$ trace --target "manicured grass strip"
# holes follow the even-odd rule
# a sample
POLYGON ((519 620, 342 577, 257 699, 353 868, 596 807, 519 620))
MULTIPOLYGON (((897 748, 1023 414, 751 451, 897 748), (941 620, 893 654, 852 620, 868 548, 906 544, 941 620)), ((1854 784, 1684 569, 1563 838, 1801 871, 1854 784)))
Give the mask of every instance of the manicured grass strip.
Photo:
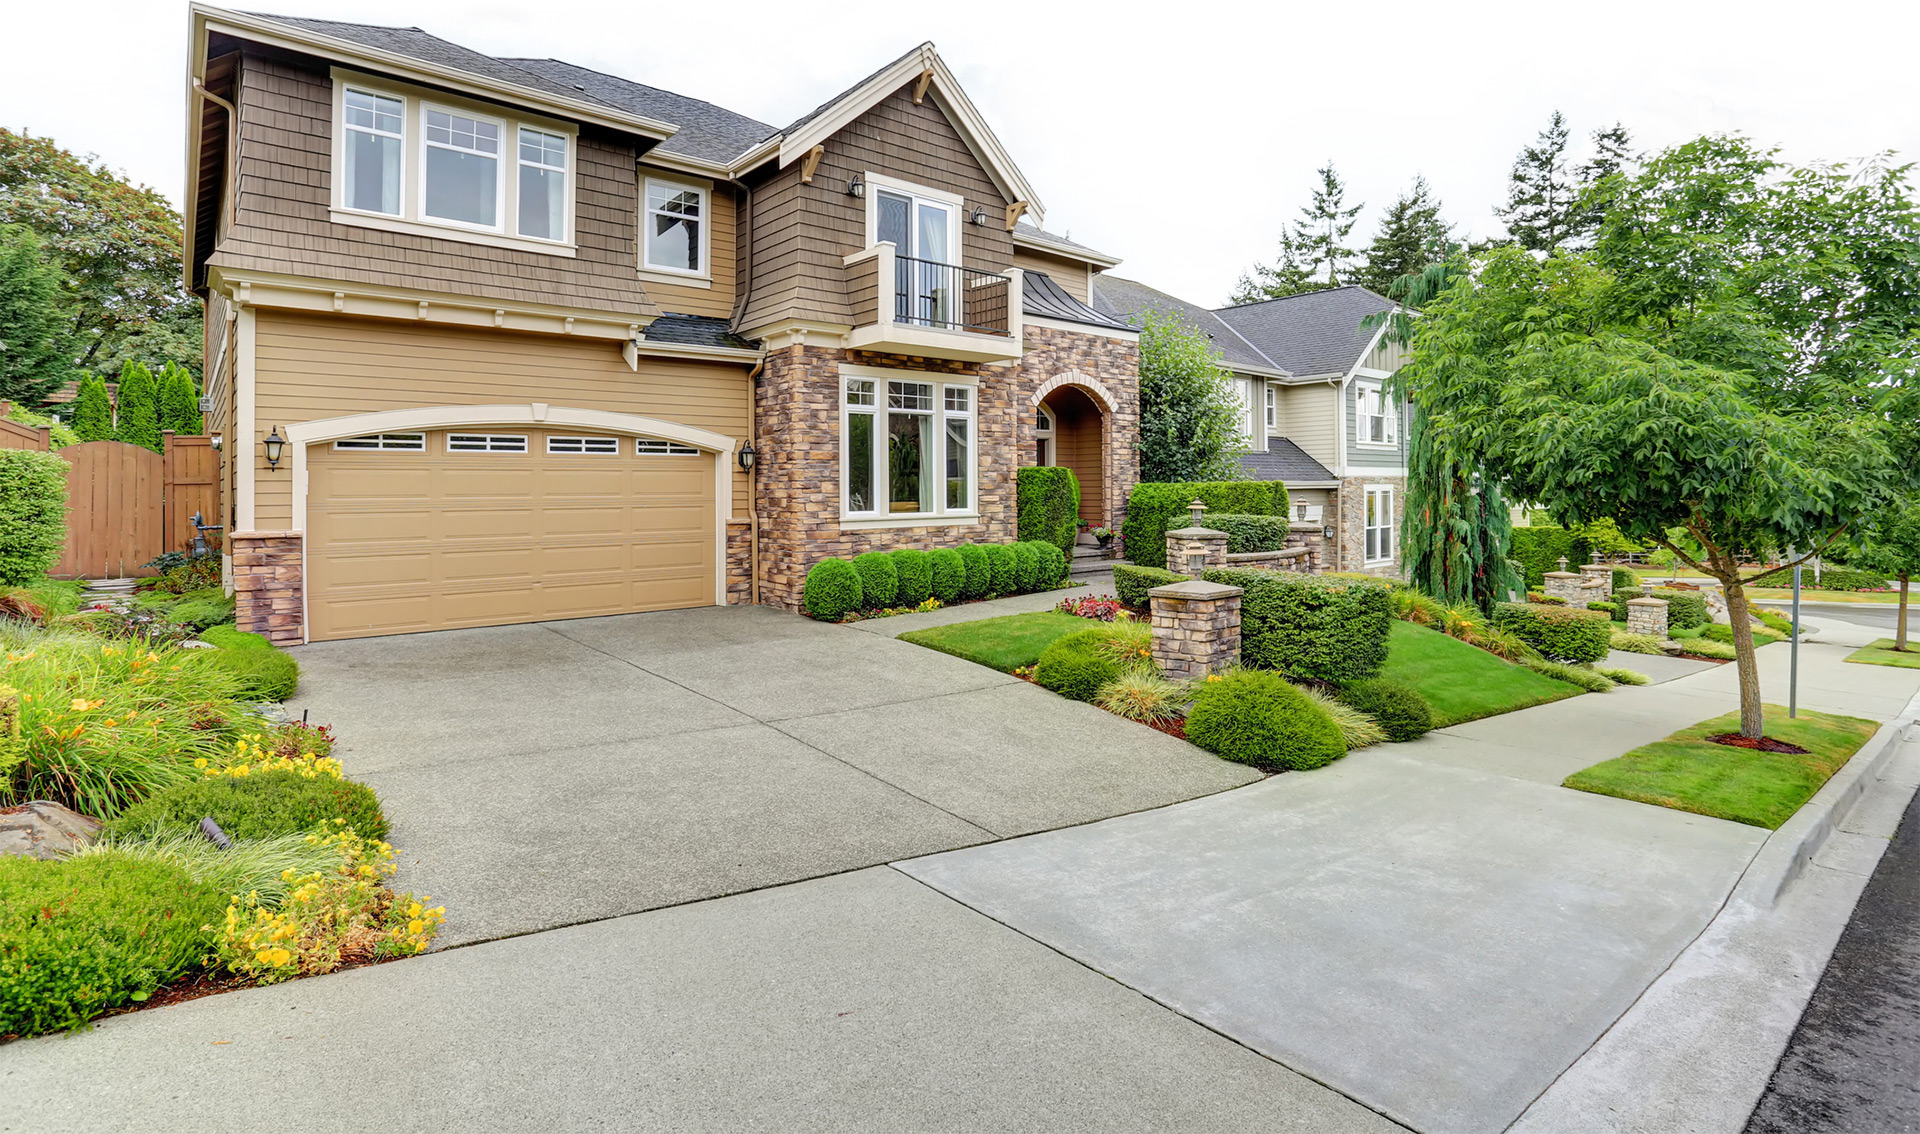
POLYGON ((1769 828, 1777 828, 1806 802, 1878 729, 1873 721, 1801 710, 1797 719, 1789 719, 1785 707, 1766 705, 1764 735, 1809 749, 1806 755, 1761 752, 1709 743, 1706 737, 1740 730, 1738 711, 1716 717, 1619 757, 1576 772, 1563 782, 1566 787, 1769 828))
POLYGON ((898 638, 1005 672, 1035 664, 1043 651, 1057 639, 1069 633, 1091 627, 1095 622, 1064 613, 1048 611, 1004 616, 954 624, 903 633, 898 638))
POLYGON ((1894 650, 1894 639, 1886 638, 1877 641, 1850 654, 1845 660, 1849 662, 1916 669, 1920 669, 1920 642, 1910 638, 1907 651, 1903 652, 1894 650))
POLYGON ((1582 693, 1577 687, 1538 674, 1431 629, 1395 619, 1390 632, 1389 658, 1379 677, 1413 687, 1425 697, 1433 709, 1434 727, 1439 728, 1563 699, 1582 693))

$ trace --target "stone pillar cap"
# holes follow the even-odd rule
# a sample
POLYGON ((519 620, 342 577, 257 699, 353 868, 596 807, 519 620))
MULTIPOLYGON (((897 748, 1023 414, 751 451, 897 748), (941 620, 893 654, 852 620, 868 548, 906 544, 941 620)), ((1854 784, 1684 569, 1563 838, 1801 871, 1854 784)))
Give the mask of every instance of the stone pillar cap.
POLYGON ((1166 536, 1188 539, 1227 539, 1227 533, 1216 530, 1197 527, 1188 527, 1165 532, 1166 536))
POLYGON ((1189 580, 1153 588, 1148 593, 1150 597, 1175 599, 1184 601, 1225 599, 1242 595, 1244 591, 1240 587, 1197 580, 1189 580))
POLYGON ((1576 572, 1544 572, 1542 577, 1549 578, 1554 578, 1577 579, 1582 577, 1580 573, 1576 572))
POLYGON ((1651 597, 1639 597, 1627 599, 1627 605, 1632 606, 1636 605, 1645 606, 1666 606, 1667 604, 1664 600, 1651 597))

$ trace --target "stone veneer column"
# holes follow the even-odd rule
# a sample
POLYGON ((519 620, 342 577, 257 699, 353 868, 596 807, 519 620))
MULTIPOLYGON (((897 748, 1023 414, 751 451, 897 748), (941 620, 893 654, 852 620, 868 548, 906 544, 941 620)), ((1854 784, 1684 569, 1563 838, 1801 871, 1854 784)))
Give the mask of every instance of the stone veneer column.
POLYGON ((1150 589, 1153 659, 1173 681, 1201 679, 1238 661, 1241 638, 1242 588, 1193 580, 1150 589))
POLYGON ((303 534, 296 531, 274 530, 235 531, 230 537, 232 571, 236 602, 236 628, 261 635, 277 646, 297 645, 304 641, 304 623, 302 562, 303 534))
POLYGON ((1629 633, 1650 635, 1662 639, 1667 638, 1668 628, 1669 606, 1664 600, 1643 597, 1627 600, 1626 627, 1629 633))
POLYGON ((1583 585, 1584 576, 1578 572, 1544 572, 1544 592, 1550 597, 1560 598, 1570 605, 1583 606, 1586 600, 1583 585))
POLYGON ((1167 570, 1196 577, 1206 570, 1227 566, 1227 533, 1201 527, 1187 527, 1166 532, 1166 554, 1167 570), (1193 569, 1196 559, 1200 569, 1193 569))

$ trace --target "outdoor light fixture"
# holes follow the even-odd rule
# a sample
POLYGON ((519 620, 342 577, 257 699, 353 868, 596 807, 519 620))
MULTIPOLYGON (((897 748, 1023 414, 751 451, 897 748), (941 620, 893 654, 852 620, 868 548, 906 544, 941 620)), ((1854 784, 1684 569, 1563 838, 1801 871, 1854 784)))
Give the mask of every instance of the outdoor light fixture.
POLYGON ((277 468, 277 462, 281 458, 285 441, 278 433, 276 425, 263 442, 264 453, 269 463, 270 469, 277 468))
POLYGON ((1330 541, 1335 537, 1335 529, 1331 524, 1323 527, 1322 532, 1323 538, 1330 541))
POLYGON ((738 463, 743 471, 751 472, 755 465, 757 457, 756 452, 750 442, 742 447, 738 454, 738 463))
POLYGON ((211 434, 209 440, 211 449, 217 451, 221 450, 223 443, 223 434, 216 432, 211 434))
POLYGON ((849 180, 847 192, 855 198, 864 198, 865 189, 864 174, 857 173, 849 180))
POLYGON ((985 227, 988 223, 988 212, 984 209, 977 209, 971 216, 971 221, 974 225, 985 227))

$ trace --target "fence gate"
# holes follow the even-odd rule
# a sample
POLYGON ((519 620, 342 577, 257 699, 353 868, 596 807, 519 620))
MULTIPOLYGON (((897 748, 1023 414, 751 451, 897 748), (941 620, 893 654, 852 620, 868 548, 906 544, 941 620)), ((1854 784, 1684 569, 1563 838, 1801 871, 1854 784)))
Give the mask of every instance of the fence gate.
POLYGON ((68 536, 63 555, 53 574, 65 577, 108 578, 154 574, 141 566, 162 552, 187 549, 196 532, 189 520, 197 510, 210 522, 221 515, 217 455, 204 435, 179 437, 167 433, 164 453, 117 441, 97 441, 70 445, 57 453, 71 465, 68 475, 68 536))

